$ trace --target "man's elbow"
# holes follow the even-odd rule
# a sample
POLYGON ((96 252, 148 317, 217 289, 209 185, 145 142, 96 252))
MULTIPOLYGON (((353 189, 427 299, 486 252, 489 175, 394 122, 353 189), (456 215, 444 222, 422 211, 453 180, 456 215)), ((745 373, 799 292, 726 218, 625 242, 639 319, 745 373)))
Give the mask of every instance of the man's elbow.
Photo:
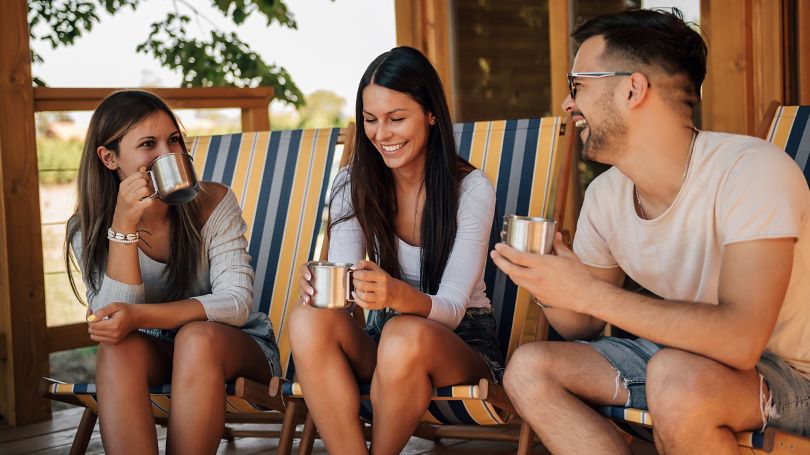
POLYGON ((740 336, 737 342, 733 342, 728 346, 728 350, 720 361, 725 364, 740 371, 748 371, 754 369, 760 359, 766 343, 756 339, 750 336, 740 336))

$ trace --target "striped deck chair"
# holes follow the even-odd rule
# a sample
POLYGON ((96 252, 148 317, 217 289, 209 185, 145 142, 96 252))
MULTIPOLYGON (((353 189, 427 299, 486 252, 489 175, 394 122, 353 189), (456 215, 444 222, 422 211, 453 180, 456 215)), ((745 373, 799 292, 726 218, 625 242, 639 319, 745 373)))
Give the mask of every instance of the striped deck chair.
MULTIPOLYGON (((510 214, 551 217, 562 220, 572 161, 571 135, 564 135, 568 125, 559 117, 455 124, 454 131, 459 154, 485 173, 496 188, 496 205, 490 247, 500 240, 503 216, 510 214)), ((531 433, 527 425, 523 427, 502 386, 483 378, 479 383, 438 388, 434 390, 433 399, 415 435, 429 439, 456 438, 493 440, 517 440, 520 429, 520 453, 529 453, 531 433)), ((532 303, 528 292, 515 286, 491 261, 487 261, 485 272, 486 292, 492 303, 498 326, 499 346, 507 360, 520 343, 546 338, 548 326, 538 306, 532 303)), ((287 397, 289 401, 302 400, 304 395, 299 383, 273 380, 269 392, 287 397)), ((308 416, 298 454, 309 454, 316 431, 312 419, 308 416)), ((370 384, 361 384, 361 418, 367 422, 372 422, 372 411, 369 396, 370 384)))
MULTIPOLYGON (((193 138, 187 147, 194 158, 194 166, 201 179, 219 182, 230 186, 236 195, 248 227, 247 236, 251 265, 255 268, 254 291, 254 309, 268 314, 273 325, 281 356, 282 370, 286 373, 292 358, 285 324, 289 305, 297 299, 297 266, 315 256, 320 243, 325 205, 332 179, 337 170, 336 146, 354 138, 354 125, 345 128, 245 133, 193 138)), ((304 420, 294 402, 284 413, 267 411, 285 411, 285 403, 268 395, 267 386, 239 377, 235 382, 223 385, 226 396, 226 422, 253 423, 284 422, 291 427, 304 420)), ((95 384, 67 384, 48 379, 42 379, 43 396, 86 408, 70 453, 84 453, 97 419, 95 384)), ((171 407, 170 384, 150 389, 154 417, 158 423, 165 424, 171 407)), ((280 437, 280 431, 237 431, 226 427, 222 437, 230 440, 239 436, 280 437)), ((280 453, 289 453, 292 439, 278 441, 280 453)))
MULTIPOLYGON (((775 100, 769 107, 756 132, 757 136, 783 148, 797 163, 802 169, 810 186, 810 169, 807 164, 810 153, 810 106, 780 106, 775 100)), ((804 438, 772 428, 766 428, 764 432, 741 432, 736 435, 742 453, 810 453, 810 438, 804 438)), ((600 412, 614 421, 624 430, 634 437, 652 441, 653 422, 649 413, 644 410, 614 406, 598 408, 600 412)))

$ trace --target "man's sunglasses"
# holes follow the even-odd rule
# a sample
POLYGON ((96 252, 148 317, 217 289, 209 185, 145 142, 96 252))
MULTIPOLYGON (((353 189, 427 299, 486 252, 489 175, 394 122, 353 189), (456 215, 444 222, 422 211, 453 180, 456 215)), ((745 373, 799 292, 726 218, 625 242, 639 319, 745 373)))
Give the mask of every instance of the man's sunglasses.
POLYGON ((574 83, 574 78, 602 78, 616 76, 629 76, 633 74, 632 72, 569 72, 567 75, 570 95, 572 99, 576 99, 577 88, 574 83))

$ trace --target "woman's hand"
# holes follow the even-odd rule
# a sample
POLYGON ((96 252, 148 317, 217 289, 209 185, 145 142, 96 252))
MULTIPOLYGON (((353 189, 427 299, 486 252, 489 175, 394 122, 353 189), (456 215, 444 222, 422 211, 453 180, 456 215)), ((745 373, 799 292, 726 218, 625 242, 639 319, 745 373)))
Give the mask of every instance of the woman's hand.
POLYGON ((87 317, 88 323, 88 332, 92 340, 105 343, 116 344, 120 342, 134 330, 138 328, 136 322, 138 305, 129 304, 120 302, 115 302, 91 314, 87 317))
POLYGON ((389 307, 393 307, 396 302, 400 287, 403 283, 398 280, 393 278, 378 265, 369 261, 360 261, 354 265, 353 280, 355 290, 351 294, 358 305, 367 310, 377 310, 389 307))
POLYGON ((148 197, 152 192, 149 185, 150 181, 146 172, 146 167, 141 167, 138 172, 127 177, 120 182, 115 211, 113 216, 112 225, 113 230, 117 232, 128 233, 133 233, 145 209, 153 204, 154 200, 148 197))
POLYGON ((302 305, 311 306, 311 300, 314 293, 314 288, 311 286, 310 281, 312 279, 312 275, 310 270, 307 264, 302 264, 300 268, 300 273, 299 286, 300 290, 299 293, 302 305))

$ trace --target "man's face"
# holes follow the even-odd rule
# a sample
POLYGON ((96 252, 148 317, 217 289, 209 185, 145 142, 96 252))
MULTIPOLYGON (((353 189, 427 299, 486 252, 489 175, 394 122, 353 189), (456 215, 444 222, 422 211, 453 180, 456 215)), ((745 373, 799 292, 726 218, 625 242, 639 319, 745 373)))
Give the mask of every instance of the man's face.
MULTIPOLYGON (((616 86, 623 76, 597 78, 574 77, 575 100, 570 93, 561 107, 571 114, 580 133, 583 144, 583 152, 588 159, 610 164, 614 161, 612 157, 619 151, 627 131, 627 126, 624 118, 616 103, 616 86)), ((601 36, 595 36, 585 41, 578 51, 571 72, 597 72, 612 71, 599 59, 604 50, 604 41, 601 36)))

